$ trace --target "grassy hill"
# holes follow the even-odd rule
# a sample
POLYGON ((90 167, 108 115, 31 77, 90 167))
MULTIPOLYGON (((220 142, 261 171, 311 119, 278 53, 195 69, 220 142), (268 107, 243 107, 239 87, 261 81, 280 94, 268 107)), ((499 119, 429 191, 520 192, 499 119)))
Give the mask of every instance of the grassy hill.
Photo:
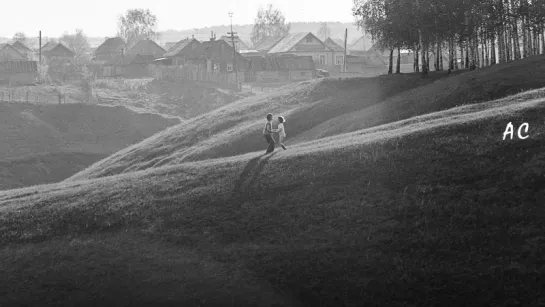
POLYGON ((433 74, 428 78, 422 78, 418 75, 382 76, 375 78, 334 79, 314 80, 286 86, 276 92, 245 98, 213 111, 184 122, 137 145, 129 147, 103 160, 73 177, 72 179, 93 178, 108 175, 189 161, 237 155, 261 149, 266 144, 260 134, 267 113, 282 114, 287 118, 288 133, 292 137, 332 118, 368 107, 401 92, 427 84, 447 75, 445 74, 433 74))
MULTIPOLYGON (((85 181, 73 181, 0 193, 0 288, 10 295, 0 296, 0 306, 59 304, 63 306, 351 306, 537 306, 544 303, 540 294, 544 286, 544 217, 545 173, 543 148, 545 144, 545 90, 538 90, 488 103, 469 105, 400 122, 291 146, 290 150, 263 157, 261 151, 228 158, 193 162, 85 181), (528 121, 530 138, 523 140, 502 140, 503 130, 510 121, 517 126, 528 121)), ((310 96, 314 85, 307 85, 310 96)))
POLYGON ((491 67, 476 71, 462 72, 448 76, 446 72, 435 72, 423 79, 419 74, 406 74, 371 78, 333 79, 306 82, 287 87, 275 93, 243 99, 165 131, 141 143, 118 152, 70 178, 69 180, 87 179, 184 162, 232 156, 258 150, 264 150, 265 143, 261 134, 265 114, 269 112, 287 117, 286 127, 288 136, 286 143, 289 147, 304 141, 310 141, 404 119, 461 105, 491 100, 529 89, 540 88, 545 84, 545 57, 538 56, 511 63, 491 67))
POLYGON ((155 133, 180 122, 180 119, 169 119, 153 114, 139 114, 122 107, 113 107, 81 104, 41 105, 22 103, 1 103, 0 108, 0 161, 0 190, 36 184, 50 183, 65 179, 80 170, 116 151, 139 142, 155 133))

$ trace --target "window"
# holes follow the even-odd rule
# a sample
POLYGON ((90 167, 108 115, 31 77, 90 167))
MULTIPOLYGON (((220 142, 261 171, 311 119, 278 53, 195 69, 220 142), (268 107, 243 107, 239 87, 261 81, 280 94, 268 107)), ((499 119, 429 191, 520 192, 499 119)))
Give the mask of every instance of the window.
POLYGON ((326 56, 324 55, 319 55, 319 64, 324 65, 326 65, 326 56))
POLYGON ((233 70, 233 65, 231 64, 227 64, 227 70, 228 72, 232 72, 233 70))
POLYGON ((192 49, 195 49, 196 47, 196 43, 193 43, 192 45, 192 49))
POLYGON ((311 38, 310 36, 306 38, 306 42, 308 43, 312 43, 313 41, 312 36, 311 38))
POLYGON ((343 65, 344 63, 344 56, 342 55, 336 55, 335 60, 335 64, 338 65, 343 65))
POLYGON ((215 72, 219 71, 219 67, 220 69, 219 64, 214 64, 214 70, 215 72))

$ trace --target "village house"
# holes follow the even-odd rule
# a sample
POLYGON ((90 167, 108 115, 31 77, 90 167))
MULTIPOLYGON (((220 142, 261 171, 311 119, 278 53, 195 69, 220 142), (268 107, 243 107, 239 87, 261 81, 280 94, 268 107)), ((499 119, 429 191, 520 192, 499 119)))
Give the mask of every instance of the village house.
POLYGON ((255 51, 252 55, 266 55, 277 43, 281 41, 283 37, 267 37, 257 44, 251 49, 255 51))
POLYGON ((246 73, 246 81, 251 82, 255 81, 263 83, 272 82, 282 82, 299 81, 313 79, 315 76, 315 66, 311 56, 278 56, 274 57, 264 56, 255 56, 249 58, 251 62, 250 68, 246 73))
POLYGON ((140 55, 145 56, 150 56, 154 58, 159 58, 163 56, 167 51, 164 49, 155 42, 149 39, 144 39, 146 40, 141 40, 137 42, 134 46, 127 50, 127 55, 132 56, 140 55))
POLYGON ((125 47, 125 42, 122 38, 118 37, 114 37, 112 38, 108 38, 98 47, 96 49, 93 54, 93 59, 100 61, 107 60, 111 60, 116 57, 124 53, 125 47))
POLYGON ((370 49, 374 45, 370 37, 366 36, 361 36, 348 46, 347 54, 350 55, 355 56, 359 56, 367 54, 367 53, 370 49))
POLYGON ((42 55, 46 61, 50 62, 55 59, 72 59, 76 56, 75 52, 61 42, 49 42, 41 48, 42 55))
MULTIPOLYGON (((327 38, 324 42, 325 45, 332 50, 331 56, 329 60, 333 63, 334 63, 334 70, 335 72, 339 72, 343 71, 344 67, 345 57, 345 52, 344 47, 341 47, 338 42, 334 40, 331 38, 327 38)), ((344 46, 344 44, 341 45, 344 46)))
POLYGON ((37 75, 37 61, 20 60, 14 61, 0 61, 0 84, 9 84, 13 86, 19 86, 32 85, 36 83, 37 75))
POLYGON ((4 44, 0 44, 0 62, 7 61, 20 61, 27 60, 24 54, 21 53, 11 45, 6 43, 2 43, 4 44))
POLYGON ((170 48, 163 56, 165 59, 170 59, 169 64, 177 66, 185 64, 185 60, 190 54, 194 52, 201 43, 194 38, 187 38, 180 41, 170 48))
POLYGON ((288 34, 277 43, 276 43, 272 49, 267 52, 267 55, 271 55, 292 54, 300 56, 312 56, 315 63, 316 68, 323 69, 334 72, 340 72, 344 61, 344 52, 334 50, 328 46, 317 37, 310 32, 304 32, 302 33, 298 33, 288 34))
POLYGON ((22 54, 29 60, 33 58, 34 53, 32 50, 22 43, 18 41, 16 41, 12 44, 12 48, 13 47, 22 54))
POLYGON ((222 40, 215 40, 213 37, 212 40, 203 42, 197 45, 195 49, 186 57, 186 61, 199 65, 209 72, 231 73, 235 71, 233 65, 235 59, 237 68, 236 71, 244 71, 248 69, 250 65, 250 61, 234 50, 232 46, 222 40))

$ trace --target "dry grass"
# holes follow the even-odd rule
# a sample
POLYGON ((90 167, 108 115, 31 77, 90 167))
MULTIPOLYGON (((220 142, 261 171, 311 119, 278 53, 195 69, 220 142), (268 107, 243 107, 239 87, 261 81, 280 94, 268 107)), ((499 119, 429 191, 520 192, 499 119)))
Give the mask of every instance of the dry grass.
POLYGON ((134 144, 180 121, 176 119, 168 119, 152 114, 138 114, 121 107, 112 107, 78 104, 56 105, 38 105, 22 103, 0 104, 0 189, 16 188, 33 184, 50 183, 65 179, 76 172, 96 161, 127 146, 134 144))
POLYGON ((122 305, 243 306, 537 306, 545 303, 540 294, 545 285, 541 277, 545 271, 543 247, 544 219, 545 165, 542 150, 545 144, 545 99, 538 91, 528 94, 533 100, 510 98, 480 106, 466 106, 414 120, 300 145, 265 157, 258 152, 222 159, 186 163, 86 181, 71 181, 53 185, 0 192, 0 275, 9 277, 0 280, 0 288, 11 294, 0 299, 1 306, 57 304, 65 306, 122 305), (507 122, 530 124, 530 139, 501 141, 507 122))
POLYGON ((356 78, 344 80, 332 79, 310 81, 286 86, 276 92, 246 98, 185 122, 161 133, 137 145, 125 149, 105 159, 73 177, 72 179, 93 178, 166 165, 172 165, 182 162, 232 156, 262 149, 264 141, 260 134, 262 127, 264 116, 269 112, 286 116, 289 129, 288 134, 292 137, 332 118, 371 106, 398 93, 427 84, 447 75, 445 74, 433 74, 426 78, 422 78, 418 75, 383 76, 375 78, 356 78))

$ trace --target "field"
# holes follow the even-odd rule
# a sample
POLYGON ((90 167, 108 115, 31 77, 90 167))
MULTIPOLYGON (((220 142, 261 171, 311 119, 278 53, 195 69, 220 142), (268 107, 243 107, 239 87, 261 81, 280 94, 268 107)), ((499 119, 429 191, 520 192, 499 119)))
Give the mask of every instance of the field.
POLYGON ((140 141, 168 127, 180 123, 179 119, 167 118, 154 114, 139 114, 124 108, 81 104, 77 103, 63 104, 49 104, 39 105, 28 103, 0 103, 0 136, 2 140, 0 144, 0 190, 61 181, 97 161, 115 152, 140 141))
POLYGON ((246 98, 170 128, 101 161, 86 170, 61 183, 0 192, 0 288, 8 294, 0 297, 0 306, 230 306, 538 306, 545 304, 541 291, 545 288, 544 224, 545 166, 543 149, 545 145, 545 90, 541 84, 544 57, 539 57, 448 77, 443 73, 432 74, 427 78, 411 75, 342 80, 329 79, 288 86, 278 92, 246 98), (263 156, 264 142, 259 132, 266 112, 286 115, 290 149, 263 156), (507 123, 529 124, 528 139, 502 139, 507 123), (323 134, 309 131, 329 121, 332 129, 323 134), (341 116, 354 116, 345 131, 338 121, 341 116))

